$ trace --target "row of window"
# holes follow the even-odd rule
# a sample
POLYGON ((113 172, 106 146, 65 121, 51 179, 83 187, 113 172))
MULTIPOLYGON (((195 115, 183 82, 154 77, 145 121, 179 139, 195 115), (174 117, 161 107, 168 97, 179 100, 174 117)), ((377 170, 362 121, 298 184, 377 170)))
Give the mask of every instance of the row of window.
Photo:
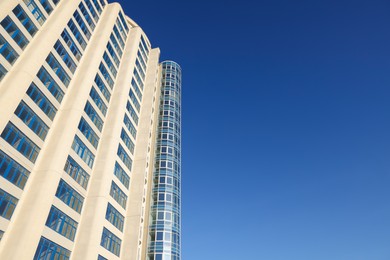
POLYGON ((72 146, 72 148, 87 165, 92 169, 95 157, 94 155, 81 140, 76 134, 72 146))
POLYGON ((90 96, 91 98, 102 113, 105 116, 107 112, 107 106, 100 96, 98 92, 96 91, 94 87, 92 87, 90 92, 90 96))
POLYGON ((26 37, 21 30, 9 16, 8 16, 2 20, 1 23, 2 26, 8 33, 15 42, 22 50, 28 45, 29 41, 26 37))
POLYGON ((11 46, 9 42, 7 42, 5 38, 1 35, 0 36, 0 53, 11 65, 16 61, 19 56, 19 55, 11 46))
POLYGON ((64 181, 61 179, 59 184, 55 195, 58 198, 71 208, 75 210, 76 212, 81 213, 81 210, 83 205, 84 199, 80 194, 64 181))
POLYGON ((72 241, 74 241, 75 236, 78 224, 78 223, 68 216, 65 213, 53 206, 52 206, 48 217, 46 222, 46 226, 72 241))
POLYGON ((46 61, 57 76, 65 86, 69 86, 71 79, 67 73, 65 71, 59 62, 54 56, 51 52, 46 59, 46 61))
POLYGON ((128 116, 125 113, 124 119, 124 123, 127 128, 132 136, 135 140, 136 138, 137 131, 133 124, 130 120, 128 116))
POLYGON ((130 89, 129 95, 130 99, 134 105, 138 112, 140 112, 140 104, 132 89, 130 89))
POLYGON ((28 90, 27 89, 27 94, 42 111, 52 120, 53 120, 56 114, 57 110, 55 107, 48 99, 38 88, 34 83, 31 83, 31 84, 28 90))
POLYGON ((138 116, 136 112, 128 100, 126 107, 126 108, 134 122, 136 123, 137 126, 138 124, 138 120, 139 120, 138 116))
MULTIPOLYGON (((84 109, 84 111, 88 116, 97 128, 101 131, 103 127, 103 121, 98 114, 91 104, 90 104, 88 100, 84 109)), ((92 89, 94 90, 93 87, 92 89)))
POLYGON ((135 146, 133 142, 127 134, 124 129, 122 129, 121 134, 121 138, 123 142, 124 142, 126 146, 132 154, 134 154, 134 150, 135 146))
POLYGON ((114 174, 127 189, 129 188, 130 181, 130 177, 127 174, 117 162, 115 164, 114 174))
POLYGON ((114 254, 119 257, 120 253, 121 243, 122 242, 120 239, 107 229, 103 227, 103 231, 101 241, 101 246, 114 254))
POLYGON ((116 208, 109 203, 108 204, 106 212, 106 219, 117 228, 119 229, 117 230, 123 231, 124 221, 124 217, 123 215, 119 213, 119 211, 115 209, 116 208))
POLYGON ((44 141, 48 132, 49 128, 39 117, 37 114, 22 101, 18 106, 14 113, 41 139, 44 141))
POLYGON ((97 134, 95 133, 91 127, 83 117, 82 117, 79 123, 78 128, 88 140, 96 149, 97 147, 99 142, 99 138, 97 134))
POLYGON ((123 208, 126 209, 127 197, 127 195, 120 189, 118 185, 115 184, 115 182, 112 182, 110 193, 111 197, 123 208))
POLYGON ((9 194, 5 191, 0 188, 0 216, 6 219, 10 220, 12 216, 18 202, 18 199, 17 199, 13 196, 9 194))
POLYGON ((49 240, 44 237, 41 237, 38 247, 34 256, 34 260, 52 260, 56 259, 61 260, 69 260, 71 252, 70 251, 55 243, 49 240))
POLYGON ((30 172, 2 151, 0 149, 0 175, 4 178, 18 187, 23 190, 26 183, 28 179, 30 172))
POLYGON ((78 184, 86 190, 87 188, 90 176, 89 175, 74 159, 69 156, 68 156, 64 169, 64 171, 68 173, 78 184))

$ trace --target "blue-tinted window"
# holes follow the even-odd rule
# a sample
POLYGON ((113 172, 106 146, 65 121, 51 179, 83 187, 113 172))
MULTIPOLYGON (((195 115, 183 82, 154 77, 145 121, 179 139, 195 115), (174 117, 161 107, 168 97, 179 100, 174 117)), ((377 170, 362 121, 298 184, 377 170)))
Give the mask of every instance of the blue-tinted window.
POLYGON ((34 23, 33 23, 29 17, 20 5, 17 5, 13 10, 13 12, 18 19, 25 28, 30 34, 33 37, 38 30, 34 23))
POLYGON ((88 182, 90 177, 88 173, 72 158, 69 156, 68 156, 64 169, 64 171, 68 173, 77 183, 85 189, 87 189, 88 182))
POLYGON ((119 143, 117 154, 118 156, 130 171, 131 171, 132 163, 132 159, 130 157, 121 145, 119 143))
POLYGON ((75 136, 72 146, 72 148, 80 157, 91 169, 93 166, 94 161, 95 157, 94 155, 86 146, 80 139, 79 137, 75 136))
POLYGON ((25 4, 26 4, 28 8, 35 18, 42 26, 46 19, 46 18, 35 2, 35 0, 23 0, 25 4))
POLYGON ((6 219, 10 220, 12 216, 18 202, 18 201, 16 198, 9 194, 5 191, 1 189, 0 190, 0 216, 6 219))
POLYGON ((2 26, 8 33, 19 46, 22 50, 23 49, 28 45, 29 41, 24 35, 14 22, 8 15, 7 17, 2 20, 1 23, 2 26))
POLYGON ((83 2, 80 2, 79 7, 80 10, 83 15, 83 17, 84 17, 91 28, 93 31, 95 27, 95 24, 92 17, 88 11, 87 10, 83 2))
POLYGON ((97 74, 94 81, 96 84, 96 85, 102 93, 105 98, 109 103, 111 95, 111 94, 107 88, 105 84, 98 74, 97 74))
POLYGON ((97 22, 99 18, 97 13, 92 4, 91 0, 85 0, 85 4, 86 3, 88 8, 92 15, 95 21, 97 22))
POLYGON ((99 254, 97 260, 108 260, 108 259, 100 255, 99 254))
POLYGON ((142 100, 142 94, 135 80, 134 79, 133 77, 131 84, 139 99, 142 100))
POLYGON ((124 44, 125 45, 121 35, 120 34, 118 29, 116 25, 115 24, 113 29, 116 36, 121 45, 122 49, 124 48, 124 44))
POLYGON ((140 104, 132 89, 130 89, 129 96, 131 100, 138 112, 140 112, 140 104))
POLYGON ((138 116, 136 112, 128 100, 126 107, 127 110, 132 118, 136 124, 138 124, 138 120, 139 120, 138 116))
POLYGON ((96 149, 97 147, 99 142, 99 138, 98 136, 93 130, 84 118, 82 117, 79 123, 78 128, 88 140, 96 149))
MULTIPOLYGON (((117 162, 115 164, 114 174, 121 182, 126 188, 129 188, 130 178, 127 174, 117 162)), ((123 133, 123 128, 122 131, 123 133)))
POLYGON ((0 64, 0 81, 4 78, 8 71, 0 64))
POLYGON ((141 38, 141 45, 142 43, 144 50, 145 48, 146 53, 149 54, 149 49, 148 45, 144 39, 142 35, 141 38))
POLYGON ((56 82, 46 70, 43 66, 39 71, 37 75, 37 76, 41 81, 47 88, 51 93, 57 100, 60 104, 63 98, 64 94, 64 93, 60 87, 56 82))
POLYGON ((102 74, 106 81, 112 90, 114 83, 114 82, 111 76, 107 70, 104 64, 102 62, 99 67, 99 70, 102 74))
POLYGON ((56 114, 57 110, 54 106, 47 98, 38 88, 34 83, 31 83, 31 84, 28 90, 27 89, 27 94, 44 113, 52 120, 53 120, 56 114))
POLYGON ((72 37, 71 37, 66 29, 64 29, 64 30, 61 35, 61 36, 66 44, 69 48, 75 57, 77 61, 81 61, 80 60, 82 56, 82 54, 81 52, 74 41, 72 37))
POLYGON ((68 86, 71 80, 67 73, 66 73, 64 69, 51 52, 46 59, 46 61, 58 77, 63 83, 66 86, 68 86))
POLYGON ((144 61, 144 59, 139 50, 138 49, 137 56, 140 62, 142 67, 144 70, 145 72, 146 70, 146 65, 144 61))
POLYGON ((18 106, 16 110, 15 111, 15 115, 19 117, 32 131, 40 137, 40 139, 45 140, 47 134, 49 129, 47 125, 40 119, 38 115, 36 115, 34 111, 30 108, 22 101, 18 106))
POLYGON ((81 195, 68 184, 63 180, 61 179, 56 192, 56 197, 58 198, 66 204, 77 212, 80 213, 83 205, 84 199, 81 195))
POLYGON ((35 163, 40 151, 40 148, 35 144, 25 135, 11 123, 8 123, 1 135, 1 137, 33 163, 35 163))
POLYGON ((126 32, 130 31, 129 30, 129 28, 125 19, 122 12, 119 12, 119 17, 121 21, 122 22, 124 27, 125 27, 126 32))
POLYGON ((143 82, 137 70, 134 68, 134 72, 133 70, 134 76, 138 84, 143 91, 143 82))
POLYGON ((63 236, 67 238, 72 241, 74 241, 75 236, 78 224, 78 223, 64 213, 58 209, 56 207, 52 206, 47 220, 46 222, 46 226, 47 226, 63 236))
POLYGON ((106 115, 107 111, 107 107, 103 100, 102 99, 97 91, 96 91, 94 87, 92 87, 90 92, 90 96, 96 105, 100 110, 103 114, 104 115, 106 115))
POLYGON ((55 260, 53 259, 69 260, 71 252, 71 251, 68 250, 53 242, 49 240, 44 237, 41 237, 38 247, 34 256, 34 260, 55 260))
POLYGON ((118 76, 117 75, 117 71, 107 52, 105 52, 103 58, 107 65, 114 77, 118 76))
POLYGON ((124 123, 129 131, 135 140, 137 132, 134 126, 127 115, 125 115, 124 119, 124 123))
POLYGON ((123 215, 119 213, 119 211, 114 208, 109 202, 107 207, 106 214, 106 219, 115 226, 118 230, 123 231, 124 217, 123 215))
POLYGON ((84 38, 78 29, 76 25, 73 21, 74 20, 70 20, 68 23, 68 26, 70 30, 73 34, 76 39, 79 43, 81 47, 85 50, 87 44, 84 38))
POLYGON ((126 146, 133 155, 134 153, 134 149, 135 147, 133 142, 127 134, 125 130, 123 129, 122 128, 121 134, 121 138, 123 142, 124 142, 126 146))
POLYGON ((87 39, 90 39, 91 35, 91 33, 88 28, 81 16, 79 12, 76 10, 73 15, 73 16, 87 39))
POLYGON ((48 0, 39 0, 39 1, 43 7, 45 11, 49 14, 53 11, 53 7, 51 5, 48 0))
POLYGON ((85 112, 98 129, 101 131, 103 126, 103 121, 95 110, 89 102, 88 100, 84 109, 85 112))
POLYGON ((101 246, 103 247, 114 254, 119 257, 120 253, 121 244, 121 240, 107 229, 105 227, 103 230, 101 241, 101 246))
POLYGON ((0 34, 0 54, 11 64, 12 64, 16 61, 19 56, 19 55, 4 38, 0 34))
POLYGON ((119 56, 120 57, 122 57, 123 52, 122 51, 122 50, 117 41, 113 33, 112 35, 111 33, 110 38, 110 39, 113 45, 119 56))
POLYGON ((100 5, 97 0, 92 0, 94 4, 95 7, 99 13, 99 15, 102 11, 102 9, 100 5))
POLYGON ((126 39, 126 32, 125 32, 123 27, 119 20, 120 19, 117 19, 116 24, 118 27, 120 32, 123 37, 123 39, 126 39))
POLYGON ((110 43, 111 42, 109 42, 106 47, 108 52, 109 52, 112 57, 114 61, 117 66, 118 68, 120 63, 119 59, 112 46, 110 43))
POLYGON ((125 209, 126 209, 127 197, 123 191, 113 182, 112 183, 112 184, 110 192, 111 197, 121 206, 125 209))
POLYGON ((66 65, 72 73, 74 73, 77 67, 75 63, 64 47, 61 43, 60 41, 57 41, 54 46, 54 48, 57 52, 66 65))
POLYGON ((0 175, 18 187, 23 190, 26 183, 28 179, 30 172, 23 167, 10 157, 2 151, 0 149, 0 175))

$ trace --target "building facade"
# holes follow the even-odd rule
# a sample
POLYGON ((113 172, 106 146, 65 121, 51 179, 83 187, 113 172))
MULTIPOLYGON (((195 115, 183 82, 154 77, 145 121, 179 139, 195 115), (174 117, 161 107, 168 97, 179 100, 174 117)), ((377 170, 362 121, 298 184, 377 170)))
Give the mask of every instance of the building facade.
POLYGON ((106 0, 2 0, 0 4, 0 228, 0 259, 116 259, 181 260, 181 208, 181 67, 173 61, 159 62, 160 50, 152 47, 145 33, 135 22, 125 15, 120 5, 116 3, 108 4, 106 0))

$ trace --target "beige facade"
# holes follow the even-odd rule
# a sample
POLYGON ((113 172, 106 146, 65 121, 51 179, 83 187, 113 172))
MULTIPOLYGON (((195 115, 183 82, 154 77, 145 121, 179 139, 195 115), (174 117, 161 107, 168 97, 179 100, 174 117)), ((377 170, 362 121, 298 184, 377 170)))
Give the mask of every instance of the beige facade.
POLYGON ((98 259, 99 254, 104 259, 147 259, 148 228, 155 146, 161 87, 161 66, 159 62, 160 49, 151 47, 147 37, 139 26, 124 14, 120 4, 109 4, 105 1, 71 0, 5 0, 0 2, 0 41, 0 63, 3 71, 0 80, 0 148, 1 152, 0 165, 0 187, 4 202, 11 196, 15 209, 9 201, 5 210, 0 211, 0 230, 3 235, 0 244, 0 259, 51 259, 55 255, 61 259, 98 259), (12 171, 21 171, 27 174, 25 185, 15 181, 12 171), (51 243, 59 250, 51 252, 43 243, 51 243), (108 220, 108 204, 116 210, 108 220), (107 243, 103 243, 104 228, 108 233, 107 243), (18 42, 17 34, 21 35, 25 43, 18 42), (118 249, 117 240, 110 240, 113 236, 120 240, 118 249), (116 214, 123 217, 123 224, 118 218, 116 214), (51 216, 52 212, 61 212, 56 215, 51 216), (64 181, 66 188, 60 188, 64 181), (35 156, 31 149, 38 151, 35 156), (36 32, 30 33, 35 26, 36 32))

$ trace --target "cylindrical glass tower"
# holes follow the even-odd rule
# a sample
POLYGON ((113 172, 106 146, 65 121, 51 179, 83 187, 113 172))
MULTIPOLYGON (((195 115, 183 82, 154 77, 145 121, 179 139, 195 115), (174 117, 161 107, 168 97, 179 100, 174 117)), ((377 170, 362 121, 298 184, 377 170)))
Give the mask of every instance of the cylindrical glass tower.
POLYGON ((181 198, 181 69, 179 65, 172 61, 164 61, 162 64, 162 82, 160 104, 160 110, 156 151, 156 156, 151 206, 151 212, 149 234, 149 241, 148 254, 149 260, 180 260, 181 258, 181 198))

